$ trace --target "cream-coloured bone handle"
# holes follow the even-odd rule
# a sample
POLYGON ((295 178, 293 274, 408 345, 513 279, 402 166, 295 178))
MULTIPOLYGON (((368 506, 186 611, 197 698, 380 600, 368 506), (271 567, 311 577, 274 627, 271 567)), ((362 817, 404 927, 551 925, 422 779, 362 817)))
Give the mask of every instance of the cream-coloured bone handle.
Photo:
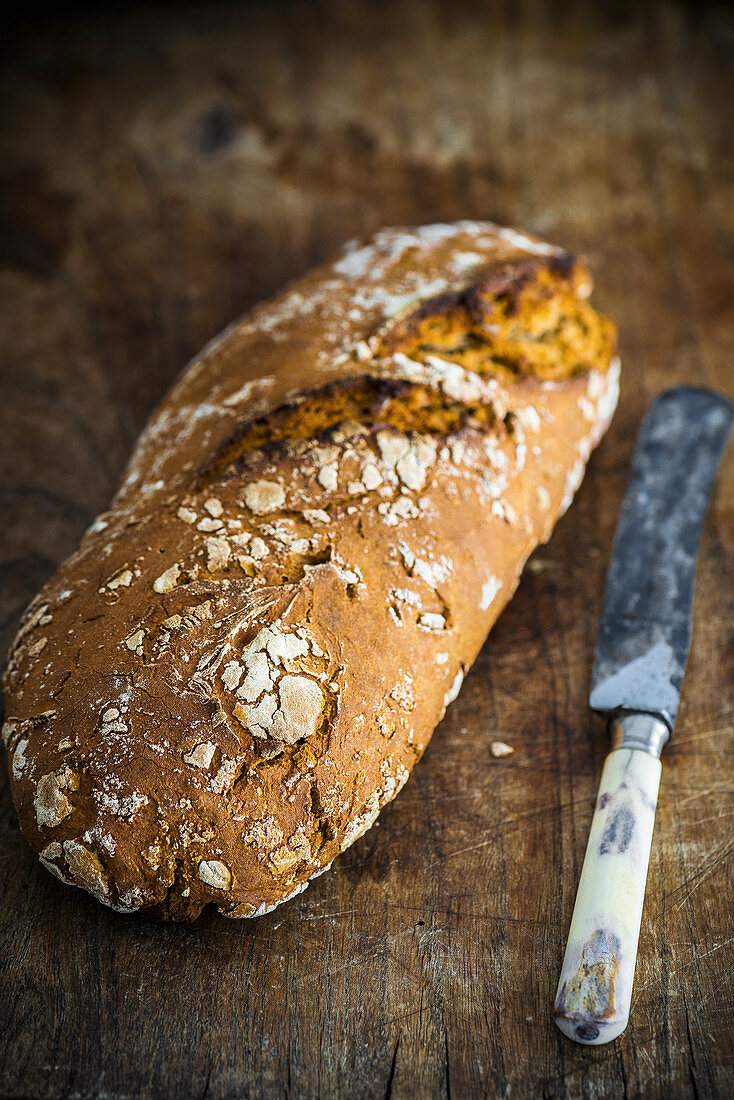
POLYGON ((583 1044, 604 1044, 619 1036, 626 1027, 629 1016, 641 918, 661 771, 660 757, 638 748, 617 748, 606 759, 585 856, 554 1008, 554 1017, 562 1033, 583 1044))

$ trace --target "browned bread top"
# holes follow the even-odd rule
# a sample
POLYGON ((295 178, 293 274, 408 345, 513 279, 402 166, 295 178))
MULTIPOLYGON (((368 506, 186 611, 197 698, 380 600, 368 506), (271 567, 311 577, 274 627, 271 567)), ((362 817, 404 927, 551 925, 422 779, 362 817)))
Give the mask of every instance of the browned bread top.
POLYGON ((617 401, 613 326, 587 303, 591 282, 585 266, 543 242, 485 222, 383 231, 298 281, 226 331, 185 372, 141 435, 116 498, 25 614, 6 673, 6 741, 11 755, 13 791, 24 831, 48 868, 118 909, 191 919, 210 901, 230 916, 253 916, 298 891, 374 821, 381 806, 400 789, 520 575, 524 561, 568 504, 617 401))

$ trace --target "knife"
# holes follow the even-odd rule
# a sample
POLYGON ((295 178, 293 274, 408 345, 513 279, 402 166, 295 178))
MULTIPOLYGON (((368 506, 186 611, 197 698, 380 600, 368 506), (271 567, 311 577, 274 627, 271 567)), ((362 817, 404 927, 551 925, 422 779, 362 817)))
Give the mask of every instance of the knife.
POLYGON ((621 1035, 628 1022, 642 910, 661 771, 660 753, 673 732, 691 636, 691 616, 697 555, 702 526, 714 480, 734 421, 734 406, 724 397, 704 388, 676 387, 661 394, 649 409, 638 435, 608 571, 591 681, 590 707, 608 717, 613 749, 605 760, 554 1006, 556 1024, 567 1037, 584 1044, 603 1044, 621 1035))

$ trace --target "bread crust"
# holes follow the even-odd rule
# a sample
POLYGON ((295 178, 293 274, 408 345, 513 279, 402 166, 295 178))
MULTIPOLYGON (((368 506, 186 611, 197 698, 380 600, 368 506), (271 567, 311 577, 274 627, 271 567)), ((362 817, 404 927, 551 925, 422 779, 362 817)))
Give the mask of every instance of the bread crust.
POLYGON ((619 373, 612 326, 586 303, 591 283, 585 266, 538 239, 487 223, 466 223, 387 230, 355 243, 226 330, 186 370, 143 430, 111 509, 100 516, 24 615, 5 674, 6 718, 3 734, 10 756, 12 790, 23 831, 49 870, 116 909, 166 919, 193 919, 211 902, 227 916, 257 916, 297 893, 373 823, 382 806, 400 790, 518 581, 524 562, 567 507, 616 405, 619 373))

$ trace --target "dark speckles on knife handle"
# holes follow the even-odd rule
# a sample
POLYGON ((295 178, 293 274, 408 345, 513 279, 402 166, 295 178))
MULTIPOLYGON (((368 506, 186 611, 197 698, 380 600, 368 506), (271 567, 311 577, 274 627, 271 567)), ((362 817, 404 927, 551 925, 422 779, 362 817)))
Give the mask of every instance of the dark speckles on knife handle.
POLYGON ((605 826, 598 850, 600 857, 609 854, 621 854, 628 850, 635 831, 636 819, 634 811, 628 804, 624 803, 616 807, 612 807, 609 818, 605 826))
POLYGON ((614 1019, 616 1014, 615 993, 619 971, 620 939, 613 931, 598 929, 592 934, 583 947, 579 964, 571 978, 564 981, 554 1009, 554 1016, 574 1020, 576 1035, 584 1041, 590 1041, 598 1038, 600 1031, 599 1024, 604 1021, 614 1019))
POLYGON ((596 812, 601 815, 604 811, 601 838, 598 845, 599 856, 624 854, 633 842, 638 826, 638 813, 655 812, 655 804, 644 789, 637 785, 630 787, 627 782, 621 782, 616 790, 603 792, 598 798, 596 812))

